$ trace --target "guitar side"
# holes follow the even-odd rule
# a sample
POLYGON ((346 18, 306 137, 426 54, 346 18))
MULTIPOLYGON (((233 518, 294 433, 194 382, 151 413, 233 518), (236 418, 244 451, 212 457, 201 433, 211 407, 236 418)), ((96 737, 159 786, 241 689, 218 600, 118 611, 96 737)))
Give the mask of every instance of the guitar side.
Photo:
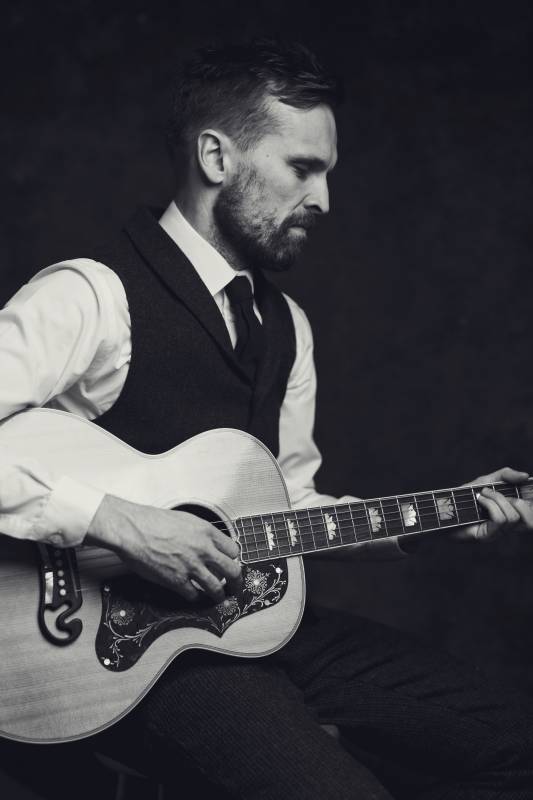
MULTIPOLYGON (((199 647, 227 654, 251 657, 266 655, 281 647, 296 630, 304 608, 305 583, 302 560, 296 556, 284 562, 286 589, 280 602, 263 607, 257 615, 241 616, 219 636, 207 628, 183 627, 167 631, 153 641, 126 671, 107 670, 94 646, 102 624, 102 587, 112 578, 126 573, 121 561, 112 553, 98 548, 75 548, 83 603, 72 615, 82 621, 82 632, 76 640, 61 647, 44 638, 37 620, 40 594, 37 545, 0 536, 0 628, 3 646, 0 664, 0 736, 28 742, 57 742, 82 738, 104 729, 128 713, 140 700, 174 658, 185 649, 199 647)), ((205 432, 160 456, 144 455, 91 423, 62 412, 40 409, 17 415, 0 426, 0 442, 17 458, 32 458, 47 467, 55 479, 64 474, 133 501, 169 509, 188 503, 211 510, 231 528, 231 520, 243 515, 267 513, 290 507, 285 485, 275 459, 259 441, 242 432, 224 429, 205 432)))

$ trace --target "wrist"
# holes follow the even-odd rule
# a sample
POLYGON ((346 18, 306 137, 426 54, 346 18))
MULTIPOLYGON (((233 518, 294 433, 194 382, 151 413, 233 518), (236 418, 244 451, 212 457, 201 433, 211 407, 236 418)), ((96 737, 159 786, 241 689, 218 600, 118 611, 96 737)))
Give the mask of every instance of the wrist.
POLYGON ((121 505, 127 502, 112 495, 104 495, 88 527, 84 540, 84 544, 97 546, 116 551, 124 550, 120 533, 123 525, 117 523, 117 519, 122 516, 121 509, 121 505))

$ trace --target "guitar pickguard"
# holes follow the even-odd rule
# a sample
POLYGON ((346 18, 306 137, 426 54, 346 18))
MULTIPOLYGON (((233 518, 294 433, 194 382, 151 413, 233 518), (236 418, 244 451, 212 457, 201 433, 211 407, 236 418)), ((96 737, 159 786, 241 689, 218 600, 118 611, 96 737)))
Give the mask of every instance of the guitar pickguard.
POLYGON ((277 604, 283 597, 287 588, 288 578, 286 559, 255 565, 243 565, 242 576, 242 590, 240 594, 227 596, 222 602, 215 605, 207 597, 193 606, 174 593, 134 576, 124 575, 111 580, 102 586, 102 614, 95 643, 98 660, 107 669, 114 672, 127 670, 139 660, 147 649, 158 637, 171 630, 186 627, 202 628, 221 638, 229 626, 243 617, 277 604))

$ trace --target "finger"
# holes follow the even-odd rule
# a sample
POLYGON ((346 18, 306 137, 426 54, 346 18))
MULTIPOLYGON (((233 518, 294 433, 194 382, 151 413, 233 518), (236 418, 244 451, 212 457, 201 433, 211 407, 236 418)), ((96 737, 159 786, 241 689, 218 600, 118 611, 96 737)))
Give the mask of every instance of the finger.
POLYGON ((238 596, 242 593, 243 583, 243 575, 241 570, 236 578, 232 579, 228 582, 228 591, 230 595, 238 596))
POLYGON ((509 467, 505 467, 495 473, 498 477, 494 480, 500 480, 511 483, 522 483, 528 480, 529 476, 527 472, 523 471, 519 471, 509 467))
POLYGON ((185 599, 191 602, 196 601, 200 594, 197 588, 194 587, 189 580, 182 582, 177 586, 171 587, 180 595, 185 599))
POLYGON ((191 585, 188 579, 175 575, 170 577, 146 568, 139 568, 137 564, 133 564, 133 569, 141 576, 165 588, 177 593, 185 599, 192 602, 198 599, 199 594, 198 590, 191 585))
POLYGON ((211 598, 217 603, 222 602, 225 597, 224 589, 220 580, 202 564, 198 564, 195 569, 193 575, 194 579, 211 598))
POLYGON ((480 476, 473 481, 465 485, 470 485, 492 483, 502 481, 512 483, 522 483, 528 480, 529 474, 524 471, 519 471, 509 467, 504 467, 500 469, 488 474, 480 476))
POLYGON ((484 506, 488 513, 490 519, 498 525, 505 524, 515 525, 521 518, 516 508, 510 503, 508 498, 498 492, 485 488, 477 496, 479 503, 484 506))
POLYGON ((533 528, 533 505, 529 502, 522 499, 513 498, 509 498, 509 502, 513 505, 519 515, 521 521, 529 528, 533 528))
POLYGON ((212 540, 218 550, 231 558, 237 558, 240 554, 240 549, 238 544, 229 536, 215 529, 215 531, 212 540))
POLYGON ((229 580, 238 578, 241 572, 241 564, 222 553, 213 546, 211 553, 208 554, 206 558, 206 562, 214 567, 218 577, 223 577, 229 580))

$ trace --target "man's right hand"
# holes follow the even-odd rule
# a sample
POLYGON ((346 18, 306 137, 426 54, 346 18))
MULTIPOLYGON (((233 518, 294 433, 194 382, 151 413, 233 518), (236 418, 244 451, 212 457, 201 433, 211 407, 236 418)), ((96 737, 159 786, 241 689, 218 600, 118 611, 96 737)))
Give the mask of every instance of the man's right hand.
POLYGON ((226 597, 221 579, 225 578, 234 585, 240 580, 241 564, 235 560, 240 554, 239 546, 229 537, 204 520, 190 513, 157 508, 138 504, 107 494, 102 501, 89 527, 84 544, 95 545, 112 550, 132 569, 140 575, 175 591, 188 600, 195 601, 200 593, 191 580, 200 586, 218 603, 226 597))

